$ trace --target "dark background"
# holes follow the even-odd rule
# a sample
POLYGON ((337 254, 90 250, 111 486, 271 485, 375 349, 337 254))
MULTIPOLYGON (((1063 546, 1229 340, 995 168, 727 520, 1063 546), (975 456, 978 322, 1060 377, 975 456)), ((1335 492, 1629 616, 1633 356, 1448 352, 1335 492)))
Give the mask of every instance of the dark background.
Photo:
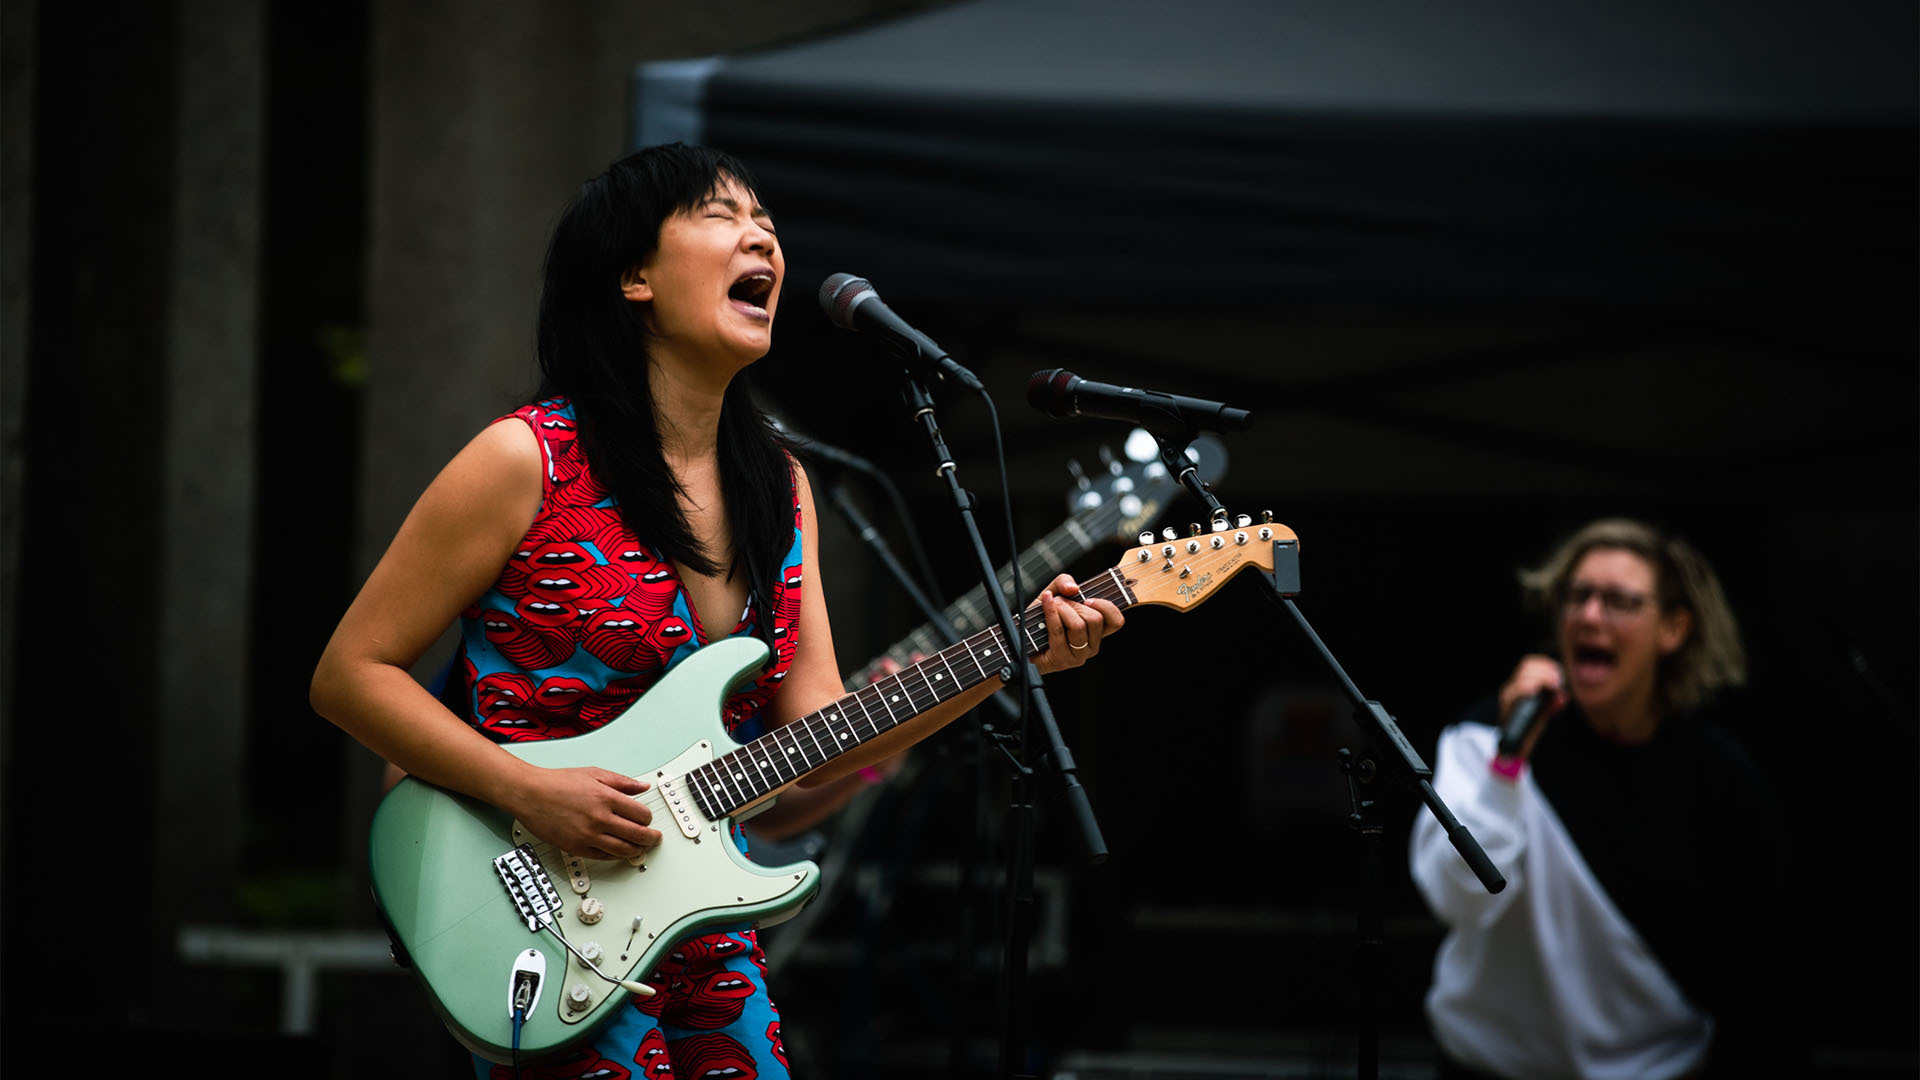
MULTIPOLYGON (((289 1024, 283 968, 186 956, 182 927, 225 927, 311 946, 375 936, 361 859, 377 764, 305 707, 305 681, 332 625, 419 487, 466 437, 528 389, 532 289, 544 229, 571 186, 624 148, 634 64, 804 40, 931 4, 848 4, 802 13, 763 3, 470 12, 450 4, 58 5, 5 3, 6 480, 4 997, 7 1065, 40 1044, 100 1055, 256 1063, 277 1076, 451 1075, 459 1062, 407 978, 377 964, 320 967, 309 1024, 289 1024), (193 262, 211 228, 183 208, 212 204, 221 242, 247 249, 250 290, 193 306, 218 277, 193 262), (238 144, 204 131, 210 40, 251 74, 210 99, 254 118, 238 144), (182 330, 225 320, 246 328, 226 361, 182 330)), ((1230 434, 1220 496, 1233 510, 1270 510, 1302 537, 1303 612, 1362 690, 1385 705, 1421 751, 1539 638, 1520 610, 1514 572, 1592 516, 1634 514, 1677 528, 1714 560, 1744 626, 1753 676, 1720 710, 1785 800, 1809 898, 1817 1062, 1831 1076, 1913 1075, 1916 1065, 1916 419, 1911 123, 1846 215, 1764 223, 1772 235, 1878 237, 1775 279, 1845 286, 1699 308, 1684 274, 1597 297, 1466 302, 1437 274, 1373 294, 1279 288, 1297 269, 1275 249, 1271 276, 1237 270, 1226 285, 1180 264, 1134 265, 1140 251, 1180 251, 1182 236, 1072 238, 1099 203, 1041 199, 1037 235, 1138 285, 966 291, 912 257, 946 226, 915 208, 870 207, 886 229, 850 247, 791 159, 737 131, 795 254, 775 352, 753 372, 767 403, 798 429, 885 464, 949 598, 973 584, 961 533, 881 353, 816 316, 810 283, 829 271, 870 272, 889 302, 983 377, 998 411, 943 390, 940 419, 996 560, 1065 519, 1076 461, 1093 474, 1126 425, 1042 418, 1022 402, 1030 373, 1063 366, 1090 378, 1223 399, 1255 413, 1250 429, 1230 434)), ((1068 818, 1044 801, 1035 834, 1041 888, 1024 1020, 1037 1071, 1174 1076, 1350 1074, 1362 972, 1353 961, 1362 865, 1334 752, 1363 738, 1317 655, 1251 581, 1233 582, 1190 614, 1141 608, 1093 667, 1048 684, 1112 856, 1087 867, 1068 818)), ((831 840, 850 860, 804 923, 767 932, 790 1048, 810 1076, 958 1075, 993 1063, 1006 772, 964 723, 916 751, 914 782, 875 791, 831 840)), ((1413 801, 1384 789, 1386 950, 1376 984, 1388 1073, 1427 1074, 1420 1000, 1438 933, 1402 870, 1413 801)), ((856 668, 922 618, 830 514, 823 558, 842 666, 856 668)), ((856 476, 847 483, 902 549, 905 535, 885 501, 856 476)), ((1740 181, 1737 173, 1650 180, 1644 196, 1740 181)), ((1780 195, 1832 173, 1810 158, 1793 177, 1752 178, 1780 195)), ((1124 554, 1113 541, 1070 570, 1091 574, 1124 554)), ((1911 13, 1888 23, 1912 67, 1911 13)), ((1205 242, 1231 247, 1241 225, 1229 219, 1205 242)), ((1166 520, 1200 517, 1183 497, 1166 520)))

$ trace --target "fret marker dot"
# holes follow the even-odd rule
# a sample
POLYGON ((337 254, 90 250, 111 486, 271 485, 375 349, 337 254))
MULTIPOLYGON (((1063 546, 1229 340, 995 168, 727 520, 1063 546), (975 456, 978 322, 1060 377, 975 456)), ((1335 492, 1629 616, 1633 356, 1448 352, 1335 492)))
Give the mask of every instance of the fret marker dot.
POLYGON ((837 737, 842 741, 843 741, 848 737, 844 732, 837 737))
POLYGON ((900 696, 896 694, 890 700, 897 703, 900 699, 900 696))
POLYGON ((940 673, 936 673, 933 677, 936 681, 944 678, 944 675, 940 673))

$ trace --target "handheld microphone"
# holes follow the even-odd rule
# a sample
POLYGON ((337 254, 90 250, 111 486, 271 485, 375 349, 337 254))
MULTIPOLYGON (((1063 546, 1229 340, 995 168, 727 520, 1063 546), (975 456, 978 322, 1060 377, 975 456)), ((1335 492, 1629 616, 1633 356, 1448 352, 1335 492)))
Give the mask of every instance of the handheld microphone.
POLYGON ((834 325, 878 338, 922 377, 950 379, 968 389, 983 391, 984 387, 970 371, 950 358, 945 351, 891 310, 878 296, 870 282, 850 274, 835 273, 824 280, 819 294, 820 306, 834 325))
POLYGON ((1545 718, 1545 708, 1552 700, 1557 689, 1553 687, 1546 687, 1516 703, 1507 721, 1501 726, 1496 755, 1502 758, 1512 758, 1518 755, 1529 736, 1545 718))
POLYGON ((1059 368, 1034 373, 1028 384, 1028 402, 1037 410, 1060 419, 1080 417, 1126 421, 1156 433, 1190 433, 1200 430, 1222 431, 1246 427, 1251 414, 1220 402, 1094 382, 1059 368))

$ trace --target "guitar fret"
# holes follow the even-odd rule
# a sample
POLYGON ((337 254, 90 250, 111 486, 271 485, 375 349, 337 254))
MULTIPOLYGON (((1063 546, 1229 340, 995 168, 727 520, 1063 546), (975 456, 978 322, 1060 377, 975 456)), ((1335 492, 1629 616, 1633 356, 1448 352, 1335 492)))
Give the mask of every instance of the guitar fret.
POLYGON ((765 752, 765 747, 760 745, 765 740, 757 739, 747 744, 747 751, 750 757, 759 767, 763 775, 771 773, 774 782, 767 789, 777 787, 792 777, 784 777, 780 775, 778 767, 780 759, 775 755, 770 755, 765 752))
MULTIPOLYGON (((949 681, 956 695, 963 688, 960 684, 957 676, 953 671, 951 664, 946 657, 946 651, 944 650, 934 656, 946 670, 945 679, 949 681)), ((930 684, 940 681, 941 677, 937 672, 930 684)))
POLYGON ((959 606, 959 612, 952 621, 956 629, 965 634, 970 634, 982 624, 982 608, 978 602, 970 598, 967 602, 959 606))
POLYGON ((846 701, 854 699, 851 695, 840 700, 832 710, 824 712, 822 729, 828 738, 826 754, 829 759, 843 752, 845 737, 836 733, 835 726, 836 722, 851 728, 851 722, 847 718, 846 701))
MULTIPOLYGON (((996 569, 994 578, 1003 593, 1010 589, 1016 564, 1027 582, 1046 580, 1050 570, 1090 551, 1105 538, 1128 539, 1138 526, 1127 526, 1128 515, 1123 511, 1124 495, 1137 490, 1144 506, 1155 506, 1176 484, 1161 468, 1144 472, 1137 466, 1104 476, 1085 478, 1085 492, 1073 496, 1074 510, 1064 521, 1011 562, 996 569)), ((941 613, 960 639, 997 622, 997 615, 988 603, 985 585, 976 585, 941 613)), ((915 655, 928 656, 952 643, 937 636, 929 622, 888 648, 882 657, 900 668, 910 665, 915 655)), ((879 659, 861 668, 844 686, 852 692, 884 675, 884 664, 879 659)), ((1120 596, 1133 600, 1122 588, 1120 596)))
POLYGON ((749 801, 770 788, 752 755, 742 749, 731 752, 722 759, 732 761, 728 767, 738 786, 749 801))
POLYGON ((705 768, 705 765, 686 774, 689 781, 685 786, 701 811, 710 821, 723 816, 717 801, 711 799, 705 783, 698 780, 700 771, 705 768))
MULTIPOLYGON (((887 726, 900 723, 899 718, 893 715, 893 705, 887 704, 887 696, 877 682, 868 690, 862 690, 861 694, 870 694, 879 700, 879 706, 887 715, 887 726)), ((866 713, 866 725, 874 729, 874 734, 879 734, 879 724, 874 723, 874 711, 870 708, 866 713)), ((866 701, 860 701, 860 707, 866 710, 866 701)), ((896 674, 888 678, 900 678, 896 674)))
MULTIPOLYGON (((858 734, 856 717, 844 707, 839 714, 842 724, 839 730, 833 731, 837 755, 859 744, 861 740, 858 734)), ((860 708, 859 720, 864 720, 872 727, 871 715, 860 691, 852 696, 852 702, 860 708)))
POLYGON ((1036 555, 1043 555, 1045 558, 1036 558, 1032 567, 1022 563, 1023 576, 1031 583, 1031 579, 1037 574, 1044 573, 1043 566, 1051 566, 1060 565, 1064 560, 1051 548, 1051 537, 1043 539, 1032 548, 1036 555))
MULTIPOLYGON (((1002 629, 996 626, 979 632, 841 698, 837 703, 800 720, 801 732, 784 727, 690 772, 691 792, 710 817, 724 816, 858 745, 978 683, 996 676, 1011 660, 1002 629), (954 663, 963 655, 972 664, 971 675, 954 663), (857 728, 864 722, 867 735, 857 728)), ((1082 585, 1084 597, 1107 599, 1124 608, 1137 602, 1117 567, 1082 585)), ((1045 650, 1051 638, 1037 604, 1022 611, 1019 622, 1028 656, 1045 650)))
POLYGON ((784 724, 769 732, 767 738, 773 742, 775 746, 780 746, 781 755, 787 762, 787 769, 793 770, 793 776, 789 776, 789 780, 797 780, 805 770, 800 767, 806 764, 806 754, 801 749, 801 740, 792 732, 793 724, 784 724), (798 764, 792 759, 796 752, 802 757, 798 764), (781 736, 785 736, 785 746, 781 746, 781 736))
MULTIPOLYGON (((824 764, 832 756, 820 742, 812 717, 804 720, 808 734, 821 754, 820 764, 824 764)), ((816 717, 823 717, 825 709, 812 715, 816 717)), ((826 720, 819 721, 824 724, 826 720)))
POLYGON ((896 681, 905 694, 908 706, 916 716, 938 701, 937 696, 932 696, 924 676, 917 666, 895 675, 896 681), (919 675, 921 687, 917 692, 906 680, 906 675, 919 675), (922 694, 934 697, 931 703, 922 701, 922 694))
POLYGON ((915 631, 908 640, 912 643, 912 651, 908 654, 909 658, 915 653, 925 656, 931 655, 944 645, 935 635, 930 627, 923 626, 915 631))
MULTIPOLYGON (((910 719, 918 710, 912 707, 911 692, 907 690, 899 672, 891 677, 896 689, 905 693, 905 716, 910 719)), ((896 694, 888 699, 882 691, 882 706, 887 709, 891 722, 889 726, 896 726, 901 722, 902 716, 894 711, 893 705, 902 701, 901 694, 896 694)))
POLYGON ((738 800, 737 805, 743 805, 751 799, 741 781, 741 777, 734 765, 728 764, 728 759, 736 755, 730 753, 716 759, 714 763, 723 781, 733 788, 732 796, 738 800))
POLYGON ((699 770, 705 784, 715 800, 716 805, 724 804, 728 799, 737 797, 738 791, 729 793, 724 771, 716 767, 718 760, 710 762, 699 770))

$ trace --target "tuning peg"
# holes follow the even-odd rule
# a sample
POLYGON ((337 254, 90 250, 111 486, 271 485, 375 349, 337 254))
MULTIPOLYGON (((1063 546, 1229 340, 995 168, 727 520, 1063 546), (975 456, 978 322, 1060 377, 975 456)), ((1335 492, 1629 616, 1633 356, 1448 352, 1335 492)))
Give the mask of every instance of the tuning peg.
POLYGON ((1273 512, 1270 510, 1266 510, 1262 512, 1262 523, 1271 523, 1273 520, 1273 512))
POLYGON ((1173 526, 1168 526, 1163 528, 1162 537, 1166 540, 1173 540, 1177 538, 1177 531, 1173 526))
POLYGON ((1244 528, 1251 524, 1251 516, 1242 514, 1237 516, 1235 523, 1237 527, 1244 528))
POLYGON ((1190 523, 1189 528, 1189 536, 1199 536, 1202 530, 1200 525, 1197 523, 1190 523))
POLYGON ((1154 533, 1150 530, 1145 530, 1140 533, 1138 539, 1139 543, 1143 546, 1150 546, 1155 540, 1154 533))

